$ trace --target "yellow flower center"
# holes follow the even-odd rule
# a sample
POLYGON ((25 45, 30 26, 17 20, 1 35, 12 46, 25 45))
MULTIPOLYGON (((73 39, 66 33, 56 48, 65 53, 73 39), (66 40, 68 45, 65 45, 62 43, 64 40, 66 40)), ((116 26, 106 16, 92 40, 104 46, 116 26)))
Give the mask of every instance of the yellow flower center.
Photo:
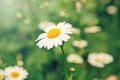
POLYGON ((47 37, 50 38, 54 38, 58 36, 59 36, 59 35, 61 32, 59 28, 53 28, 55 29, 51 29, 47 34, 47 37))
POLYGON ((96 62, 100 62, 100 61, 97 57, 95 60, 96 62))
POLYGON ((78 62, 78 59, 74 58, 73 59, 72 61, 74 62, 78 62))
POLYGON ((16 78, 19 77, 19 73, 17 72, 12 72, 11 75, 12 78, 16 78))

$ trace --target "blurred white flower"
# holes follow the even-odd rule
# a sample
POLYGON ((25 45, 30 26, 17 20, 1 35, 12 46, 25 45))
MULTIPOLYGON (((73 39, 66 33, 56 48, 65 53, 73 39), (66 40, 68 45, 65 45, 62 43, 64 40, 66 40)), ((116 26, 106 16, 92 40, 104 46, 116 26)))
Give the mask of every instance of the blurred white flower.
POLYGON ((100 55, 102 59, 101 59, 104 64, 108 64, 112 62, 113 62, 113 57, 110 55, 106 53, 99 53, 99 55, 100 55))
POLYGON ((88 63, 89 63, 93 66, 100 67, 98 68, 103 68, 104 67, 104 63, 102 61, 101 55, 100 57, 98 53, 90 53, 88 56, 88 63))
POLYGON ((48 7, 50 2, 46 1, 45 1, 41 3, 40 4, 40 8, 42 9, 48 7))
POLYGON ((116 6, 111 5, 107 7, 107 12, 110 14, 114 14, 118 11, 116 6))
POLYGON ((4 71, 0 69, 0 80, 3 80, 5 76, 4 73, 4 71))
POLYGON ((43 5, 44 7, 48 7, 49 6, 49 2, 48 1, 44 1, 43 5))
POLYGON ((55 23, 47 21, 43 22, 40 22, 38 26, 39 29, 43 30, 48 27, 52 25, 55 25, 55 23))
POLYGON ((98 26, 89 26, 91 27, 86 27, 84 30, 85 33, 95 33, 101 31, 101 28, 98 26))
POLYGON ((22 13, 21 12, 17 12, 16 15, 17 18, 22 18, 22 13))
POLYGON ((61 22, 56 25, 52 25, 44 29, 45 32, 39 35, 37 39, 35 40, 38 41, 37 46, 40 48, 44 47, 45 48, 49 49, 55 46, 56 48, 58 45, 62 45, 63 41, 68 41, 68 39, 70 39, 69 33, 70 34, 72 34, 73 29, 72 28, 71 24, 65 22, 61 22))
POLYGON ((21 60, 18 60, 17 63, 18 66, 23 66, 24 64, 25 63, 21 60))
POLYGON ((105 65, 110 63, 113 62, 113 57, 110 55, 106 53, 90 53, 88 56, 88 63, 89 63, 94 66, 101 68, 103 68, 105 65))
POLYGON ((80 29, 79 28, 75 28, 74 26, 73 30, 73 34, 80 34, 80 29))
POLYGON ((16 66, 12 67, 9 67, 5 68, 5 73, 6 79, 4 80, 22 80, 26 78, 27 78, 28 72, 24 69, 21 67, 16 66))
POLYGON ((73 53, 73 54, 68 55, 67 57, 67 61, 70 63, 79 63, 77 64, 83 63, 83 58, 82 57, 78 55, 73 53))
POLYGON ((80 48, 85 48, 88 44, 89 43, 85 40, 78 40, 80 41, 76 40, 74 41, 73 42, 73 46, 80 48))
POLYGON ((59 16, 62 17, 66 17, 66 15, 65 11, 60 11, 59 16))
POLYGON ((80 12, 82 7, 82 6, 80 2, 81 1, 77 1, 75 2, 76 12, 80 12))
POLYGON ((25 19, 24 22, 25 24, 29 24, 30 23, 30 19, 25 19))

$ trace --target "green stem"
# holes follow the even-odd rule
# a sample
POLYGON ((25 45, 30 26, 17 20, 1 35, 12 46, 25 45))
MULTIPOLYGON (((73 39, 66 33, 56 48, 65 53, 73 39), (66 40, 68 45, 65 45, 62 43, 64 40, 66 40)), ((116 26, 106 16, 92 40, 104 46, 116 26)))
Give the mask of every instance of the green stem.
POLYGON ((63 56, 62 54, 62 66, 63 64, 62 71, 63 69, 62 74, 63 72, 62 76, 62 80, 65 80, 66 77, 65 72, 66 74, 65 69, 65 53, 63 47, 63 45, 60 46, 63 56))
POLYGON ((73 76, 71 72, 69 79, 69 80, 73 80, 73 76))
POLYGON ((60 47, 63 54, 64 56, 65 53, 64 52, 63 45, 60 46, 60 47))

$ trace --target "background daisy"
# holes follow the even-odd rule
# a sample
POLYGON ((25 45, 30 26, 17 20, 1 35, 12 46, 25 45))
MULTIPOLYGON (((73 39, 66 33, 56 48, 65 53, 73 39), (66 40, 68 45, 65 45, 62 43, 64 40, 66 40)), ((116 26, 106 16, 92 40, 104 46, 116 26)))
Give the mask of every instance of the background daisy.
POLYGON ((77 40, 73 41, 73 46, 80 48, 85 48, 88 44, 89 43, 85 40, 77 40))
POLYGON ((101 68, 102 68, 107 64, 111 63, 113 61, 113 57, 110 55, 106 53, 90 53, 88 56, 88 63, 89 63, 94 66, 101 68))
POLYGON ((42 31, 43 30, 51 25, 54 25, 55 23, 47 21, 43 22, 40 22, 38 26, 38 29, 39 27, 42 31))
POLYGON ((89 26, 91 27, 86 27, 84 30, 85 33, 93 33, 100 32, 101 31, 101 27, 97 26, 89 26))
POLYGON ((88 63, 89 63, 93 66, 100 67, 98 68, 103 68, 104 67, 104 63, 102 61, 101 55, 100 57, 97 53, 90 53, 88 56, 88 63))
POLYGON ((4 71, 0 69, 0 80, 3 80, 5 76, 4 73, 4 71))
POLYGON ((72 63, 79 63, 77 64, 82 63, 83 63, 83 61, 82 57, 74 53, 67 56, 67 62, 72 63))
POLYGON ((6 80, 22 80, 26 78, 27 78, 28 72, 24 69, 21 67, 15 66, 13 67, 9 67, 5 68, 5 72, 6 80))

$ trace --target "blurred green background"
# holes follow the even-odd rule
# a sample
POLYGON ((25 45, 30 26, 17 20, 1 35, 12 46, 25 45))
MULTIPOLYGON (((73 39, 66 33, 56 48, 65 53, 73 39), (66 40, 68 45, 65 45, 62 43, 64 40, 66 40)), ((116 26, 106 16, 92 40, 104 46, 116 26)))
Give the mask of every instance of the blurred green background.
POLYGON ((70 73, 69 68, 73 66, 76 68, 76 72, 73 73, 77 74, 73 77, 73 80, 92 80, 95 78, 100 78, 97 80, 102 80, 112 74, 116 75, 118 78, 118 80, 120 80, 120 60, 119 56, 120 52, 120 0, 3 0, 1 1, 0 2, 0 69, 4 68, 8 66, 13 66, 19 63, 17 62, 21 60, 21 64, 25 63, 24 64, 23 66, 28 70, 29 74, 28 78, 25 80, 62 80, 60 71, 63 70, 61 66, 65 65, 65 69, 63 69, 69 73, 70 73), (89 44, 84 50, 80 50, 81 52, 82 51, 82 55, 86 63, 86 64, 81 66, 74 64, 70 64, 66 62, 66 64, 62 64, 61 62, 62 58, 62 54, 60 49, 59 47, 48 50, 46 49, 39 49, 36 45, 35 39, 37 38, 39 34, 43 32, 43 31, 38 28, 39 23, 44 22, 44 21, 48 21, 56 23, 58 23, 62 21, 65 21, 71 24, 75 27, 80 29, 81 34, 75 34, 71 35, 71 39, 67 42, 66 42, 64 46, 65 54, 66 56, 71 53, 76 53, 80 51, 79 50, 79 49, 72 46, 72 42, 75 40, 79 40, 83 39, 88 41, 89 44), (108 65, 101 69, 92 66, 87 63, 87 55, 91 52, 106 52, 110 54, 114 57, 114 62, 108 65), (83 32, 84 28, 88 27, 89 26, 100 26, 102 30, 102 31, 92 34, 87 34, 83 32))

